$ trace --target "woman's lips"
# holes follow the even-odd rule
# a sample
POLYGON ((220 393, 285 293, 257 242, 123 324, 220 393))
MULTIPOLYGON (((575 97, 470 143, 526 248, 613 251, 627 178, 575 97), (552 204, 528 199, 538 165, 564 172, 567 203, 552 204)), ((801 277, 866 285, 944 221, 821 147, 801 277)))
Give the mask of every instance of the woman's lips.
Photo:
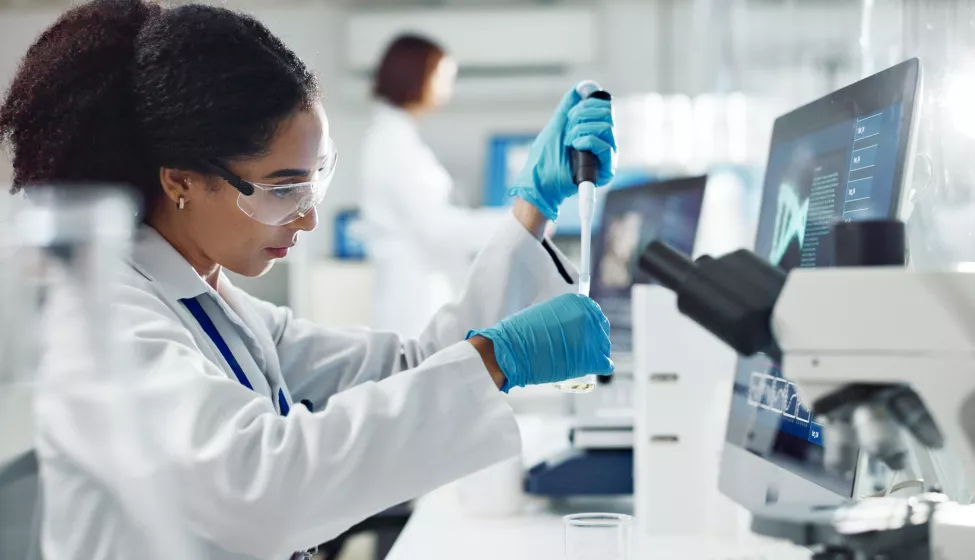
POLYGON ((265 252, 272 256, 274 258, 282 258, 286 257, 289 251, 290 247, 280 247, 278 248, 265 248, 265 252))

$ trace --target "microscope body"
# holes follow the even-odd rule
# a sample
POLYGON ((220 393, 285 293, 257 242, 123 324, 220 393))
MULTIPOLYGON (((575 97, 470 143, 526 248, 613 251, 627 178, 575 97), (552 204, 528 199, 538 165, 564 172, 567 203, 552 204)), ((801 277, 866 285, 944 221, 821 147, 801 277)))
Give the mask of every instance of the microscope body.
POLYGON ((678 309, 744 356, 763 353, 781 366, 782 374, 797 386, 802 402, 825 427, 826 466, 851 468, 861 447, 896 471, 902 468, 910 453, 915 460, 927 454, 928 463, 943 449, 948 452, 937 476, 925 477, 925 484, 943 493, 897 498, 868 499, 839 510, 833 521, 834 537, 827 541, 842 543, 846 554, 821 558, 971 559, 975 545, 975 511, 970 484, 975 482, 975 274, 911 271, 902 265, 852 266, 833 268, 797 268, 787 273, 744 249, 718 258, 704 256, 693 262, 664 244, 655 242, 641 255, 640 266, 677 295, 678 309), (829 457, 847 446, 853 453, 829 457))
MULTIPOLYGON (((975 481, 975 274, 914 272, 900 267, 869 268, 797 269, 790 272, 772 312, 771 331, 781 351, 782 373, 797 386, 801 398, 815 410, 821 402, 841 396, 848 411, 875 398, 876 393, 848 392, 850 386, 909 387, 925 410, 914 412, 930 414, 965 481, 975 481)), ((927 522, 930 558, 970 558, 975 544, 975 506, 956 503, 944 503, 935 508, 927 522)), ((867 424, 852 422, 852 434, 860 446, 875 444, 877 436, 867 424)), ((966 488, 951 493, 966 504, 972 489, 966 488)), ((831 433, 827 431, 827 445, 837 444, 831 433)), ((902 508, 905 502, 891 505, 902 508)))
MULTIPOLYGON (((771 330, 781 353, 783 374, 798 386, 800 396, 815 412, 835 417, 836 406, 824 411, 822 404, 841 395, 848 410, 877 398, 875 393, 843 392, 849 386, 909 387, 955 453, 967 480, 975 481, 975 275, 955 273, 924 273, 892 268, 795 269, 790 273, 771 315, 771 330)), ((857 438, 866 439, 871 436, 858 426, 857 438)))
MULTIPOLYGON (((795 269, 789 274, 772 312, 771 331, 781 351, 783 374, 798 386, 800 397, 818 413, 821 403, 854 384, 908 387, 915 393, 956 456, 967 480, 975 482, 975 275, 958 273, 927 273, 892 267, 864 268, 795 269)), ((845 394, 848 401, 858 398, 856 393, 845 394)), ((851 407, 862 403, 847 402, 851 407)), ((857 434, 862 439, 870 434, 857 434)))

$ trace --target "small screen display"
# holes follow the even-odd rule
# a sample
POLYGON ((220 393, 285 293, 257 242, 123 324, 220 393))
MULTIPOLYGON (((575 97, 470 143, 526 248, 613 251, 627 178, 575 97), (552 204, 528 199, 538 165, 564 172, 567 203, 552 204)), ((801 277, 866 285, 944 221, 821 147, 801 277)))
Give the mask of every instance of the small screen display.
POLYGON ((613 354, 632 352, 631 288, 635 284, 653 283, 650 277, 641 271, 637 263, 638 257, 652 240, 660 240, 687 254, 692 254, 700 216, 707 177, 702 176, 648 183, 610 192, 606 198, 599 234, 593 241, 593 262, 591 296, 599 303, 611 324, 611 341, 613 354))

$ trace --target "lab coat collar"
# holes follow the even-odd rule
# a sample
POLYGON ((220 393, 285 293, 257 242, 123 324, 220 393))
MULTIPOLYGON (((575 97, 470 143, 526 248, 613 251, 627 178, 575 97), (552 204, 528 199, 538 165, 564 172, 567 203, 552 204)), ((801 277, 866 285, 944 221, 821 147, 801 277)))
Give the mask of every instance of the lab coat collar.
POLYGON ((376 114, 384 118, 398 122, 414 129, 417 127, 417 121, 412 115, 405 110, 401 108, 384 101, 377 101, 375 110, 376 114))
MULTIPOLYGON (((130 262, 140 273, 159 285, 162 290, 175 299, 193 298, 213 290, 181 254, 151 226, 143 226, 139 231, 130 262)), ((225 278, 221 277, 220 282, 224 282, 225 278)))

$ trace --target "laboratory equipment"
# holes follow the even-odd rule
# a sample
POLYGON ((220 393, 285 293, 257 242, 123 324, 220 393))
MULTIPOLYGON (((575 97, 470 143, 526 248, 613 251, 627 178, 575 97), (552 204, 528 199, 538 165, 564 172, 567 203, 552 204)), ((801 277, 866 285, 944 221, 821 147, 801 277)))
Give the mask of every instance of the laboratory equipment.
POLYGON ((634 345, 633 366, 633 399, 634 511, 638 539, 646 541, 669 535, 708 535, 734 542, 737 538, 740 508, 719 492, 718 483, 721 452, 724 442, 733 380, 730 374, 735 368, 736 353, 676 309, 674 293, 658 284, 640 284, 632 288, 632 335, 639 343, 634 345))
POLYGON ((583 513, 564 516, 563 520, 564 530, 565 560, 630 560, 632 549, 632 529, 633 519, 630 515, 610 513, 583 513))
MULTIPOLYGON (((17 330, 0 330, 0 348, 5 348, 0 367, 0 395, 15 394, 37 423, 24 419, 3 425, 4 430, 29 430, 30 446, 12 466, 21 472, 12 482, 20 484, 19 502, 6 502, 10 496, 1 490, 3 506, 18 505, 18 520, 30 526, 29 543, 15 542, 16 558, 41 558, 40 540, 58 535, 85 513, 52 507, 49 492, 41 492, 36 477, 37 464, 49 459, 58 438, 72 438, 71 434, 53 431, 48 421, 62 412, 66 406, 87 406, 121 428, 106 436, 101 458, 116 467, 104 481, 111 484, 113 495, 127 510, 140 513, 134 520, 143 527, 141 543, 130 543, 130 555, 147 558, 198 558, 198 550, 188 545, 180 517, 173 512, 174 503, 165 499, 171 480, 162 474, 167 470, 154 454, 139 420, 141 416, 129 403, 130 355, 113 341, 112 282, 122 268, 136 221, 137 205, 127 191, 119 188, 74 186, 64 190, 32 187, 29 203, 24 202, 11 214, 0 216, 0 229, 4 232, 0 257, 3 287, 0 294, 3 325, 17 324, 17 330), (71 377, 57 380, 48 379, 44 366, 50 353, 81 344, 85 349, 71 377), (68 304, 73 312, 68 323, 49 324, 51 308, 68 304), (35 476, 33 486, 24 486, 35 476)), ((24 537, 9 531, 12 519, 2 516, 1 539, 24 537)), ((10 552, 5 541, 0 550, 10 552)))
MULTIPOLYGON (((909 188, 902 185, 910 175, 912 133, 920 78, 920 64, 915 58, 855 83, 776 119, 773 131, 754 252, 784 269, 833 266, 831 223, 896 217, 905 213, 909 188)), ((768 507, 780 511, 784 504, 838 504, 854 496, 855 477, 852 472, 841 474, 824 469, 825 458, 833 449, 823 443, 821 426, 811 418, 808 407, 796 391, 795 380, 783 378, 779 364, 765 356, 742 357, 737 364, 725 445, 722 455, 720 486, 724 493, 754 512, 768 507)))
MULTIPOLYGON (((764 353, 779 362, 812 417, 823 424, 822 438, 832 446, 842 445, 849 438, 897 470, 903 463, 909 442, 924 450, 935 468, 924 484, 943 490, 943 494, 866 501, 831 512, 830 519, 803 522, 795 537, 828 544, 851 557, 968 559, 975 539, 975 506, 971 506, 971 482, 975 479, 975 380, 971 377, 974 333, 966 317, 975 302, 975 276, 963 273, 917 272, 897 265, 897 247, 903 248, 904 226, 895 222, 841 224, 836 229, 838 255, 850 254, 839 247, 854 247, 852 254, 887 255, 887 266, 784 271, 744 249, 716 259, 705 256, 694 263, 663 245, 651 245, 643 262, 676 294, 679 309, 742 354, 764 353), (948 466, 960 470, 961 477, 944 476, 948 466)), ((856 458, 838 453, 829 464, 831 470, 846 473, 856 458)), ((786 516, 767 510, 769 528, 786 516)))
POLYGON ((620 190, 613 190, 608 193, 604 206, 602 223, 595 237, 591 297, 600 305, 611 324, 612 357, 616 366, 616 374, 631 372, 633 346, 631 300, 631 289, 636 284, 655 283, 654 279, 642 272, 637 264, 638 257, 652 240, 661 240, 689 254, 693 254, 708 176, 696 176, 646 182, 620 190))
MULTIPOLYGON (((570 161, 574 180, 579 187, 580 241, 581 245, 580 270, 578 280, 578 294, 589 296, 591 279, 590 270, 592 223, 595 210, 595 191, 598 178, 600 162, 592 152, 572 149, 570 153, 570 161)), ((597 376, 590 374, 580 378, 568 380, 554 384, 559 390, 571 393, 587 393, 594 390, 597 376)), ((593 98, 611 101, 611 95, 601 89, 599 85, 592 81, 584 81, 577 85, 576 90, 582 99, 593 98)))
POLYGON ((758 534, 750 526, 750 513, 721 492, 718 483, 733 381, 729 373, 735 369, 736 353, 676 308, 674 292, 656 283, 633 286, 634 337, 642 342, 634 347, 634 425, 633 438, 634 528, 637 550, 644 556, 655 557, 663 550, 672 551, 659 557, 687 560, 739 560, 744 559, 809 560, 809 549, 789 542, 780 534, 758 534))
POLYGON ((630 290, 634 285, 653 280, 639 271, 636 259, 651 240, 662 239, 693 252, 707 178, 702 176, 648 182, 610 191, 607 195, 601 226, 594 240, 594 274, 591 295, 603 309, 611 324, 612 359, 617 366, 614 374, 597 394, 574 399, 570 431, 571 449, 532 467, 527 476, 526 488, 529 493, 550 496, 572 496, 598 494, 627 495, 633 493, 633 376, 630 290))
MULTIPOLYGON (((572 196, 563 201, 558 218, 554 223, 555 230, 550 241, 572 262, 579 262, 581 255, 579 196, 572 196)), ((606 187, 597 189, 595 209, 592 224, 593 229, 598 232, 600 227, 606 198, 609 192, 643 185, 651 181, 664 179, 640 170, 625 170, 619 169, 612 183, 606 187)))
MULTIPOLYGON (((825 455, 837 446, 824 442, 823 430, 802 400, 794 378, 783 378, 774 361, 763 356, 736 359, 691 321, 675 318, 674 296, 659 286, 642 286, 634 292, 634 315, 639 337, 649 342, 638 345, 637 397, 636 504, 642 535, 692 532, 722 535, 726 544, 755 538, 737 529, 735 515, 701 515, 689 505, 702 506, 709 511, 730 509, 718 490, 759 517, 830 520, 833 506, 845 503, 854 495, 855 471, 836 472, 828 468, 825 455), (686 473, 703 484, 690 490, 667 485, 677 473, 686 473), (733 383, 721 376, 733 367, 737 370, 733 383), (726 440, 716 442, 716 429, 726 440), (724 402, 715 399, 723 390, 724 402), (671 506, 661 512, 660 503, 671 506), (803 437, 795 435, 805 426, 803 437)), ((774 127, 755 250, 785 268, 838 265, 831 250, 835 240, 829 223, 898 216, 904 196, 919 76, 917 61, 909 61, 778 118, 774 127)), ((679 278, 682 272, 663 255, 653 270, 666 287, 668 275, 679 278)), ((715 271, 715 282, 727 287, 736 272, 724 268, 715 271)), ((768 544, 744 543, 743 550, 762 550, 768 544)), ((782 538, 782 533, 771 529, 762 533, 782 538)), ((857 254, 861 264, 871 264, 857 254)))

